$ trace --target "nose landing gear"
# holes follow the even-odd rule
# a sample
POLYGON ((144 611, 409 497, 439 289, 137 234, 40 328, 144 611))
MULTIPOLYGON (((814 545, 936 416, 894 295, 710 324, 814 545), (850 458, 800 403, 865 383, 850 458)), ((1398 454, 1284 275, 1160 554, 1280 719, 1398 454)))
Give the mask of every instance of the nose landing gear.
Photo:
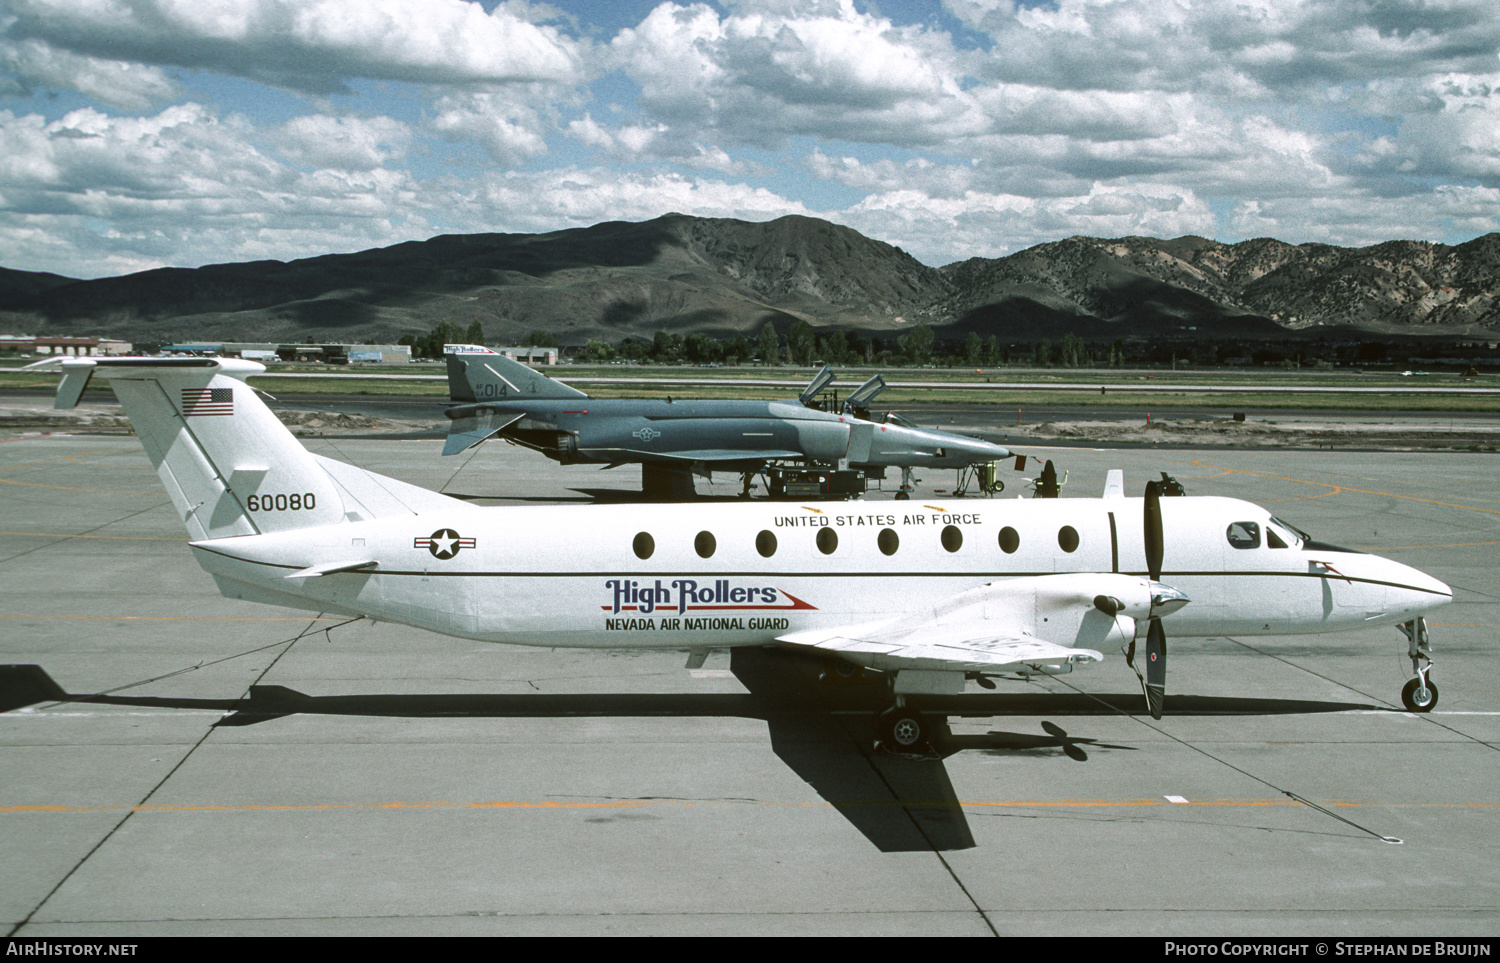
POLYGON ((1402 701, 1407 710, 1413 712, 1430 712, 1438 702, 1438 688, 1429 676, 1433 665, 1430 639, 1425 618, 1419 618, 1400 624, 1396 627, 1408 639, 1408 654, 1416 677, 1408 681, 1401 691, 1402 701))

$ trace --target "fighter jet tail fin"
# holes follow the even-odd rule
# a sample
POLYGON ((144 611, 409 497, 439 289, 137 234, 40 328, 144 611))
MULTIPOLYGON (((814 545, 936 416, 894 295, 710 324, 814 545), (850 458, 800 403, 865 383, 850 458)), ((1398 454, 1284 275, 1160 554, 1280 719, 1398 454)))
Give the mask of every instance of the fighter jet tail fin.
POLYGON ((511 399, 567 399, 588 397, 585 393, 548 377, 523 364, 498 354, 472 355, 451 355, 447 356, 451 400, 456 403, 497 401, 511 399))
POLYGON ((190 535, 196 540, 301 529, 427 509, 435 499, 467 508, 467 504, 346 465, 334 471, 305 449, 243 379, 265 369, 257 362, 220 358, 93 358, 63 360, 64 377, 58 400, 60 407, 75 403, 80 381, 89 373, 108 379, 190 535))

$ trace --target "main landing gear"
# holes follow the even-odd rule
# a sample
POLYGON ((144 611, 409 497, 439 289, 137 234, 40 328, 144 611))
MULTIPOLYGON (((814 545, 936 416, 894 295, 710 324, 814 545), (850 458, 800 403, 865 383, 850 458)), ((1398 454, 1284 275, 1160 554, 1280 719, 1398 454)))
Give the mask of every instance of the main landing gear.
POLYGON ((930 755, 936 751, 935 745, 948 734, 946 716, 922 713, 905 705, 903 697, 897 696, 897 704, 883 711, 876 716, 875 722, 879 748, 887 752, 906 755, 930 755))
POLYGON ((1410 712, 1430 712, 1438 702, 1438 690, 1430 675, 1433 664, 1430 639, 1425 619, 1420 618, 1396 626, 1408 641, 1408 653, 1416 678, 1409 680, 1403 688, 1401 694, 1403 704, 1410 712))
MULTIPOLYGON (((906 696, 898 694, 894 696, 894 705, 878 713, 874 720, 879 749, 887 752, 909 755, 928 755, 934 752, 934 743, 948 735, 947 719, 945 715, 923 713, 906 706, 906 696)), ((865 681, 887 680, 878 673, 871 674, 858 665, 833 656, 825 661, 819 679, 823 685, 840 687, 860 684, 865 681)))

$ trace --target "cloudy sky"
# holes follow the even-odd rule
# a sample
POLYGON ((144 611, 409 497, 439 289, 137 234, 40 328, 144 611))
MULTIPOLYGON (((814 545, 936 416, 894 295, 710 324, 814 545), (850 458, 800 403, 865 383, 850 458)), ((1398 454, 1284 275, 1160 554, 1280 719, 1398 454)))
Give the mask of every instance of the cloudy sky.
POLYGON ((1500 2, 1480 0, 727 0, 721 3, 409 0, 0 0, 0 266, 97 278, 151 268, 352 251, 445 233, 536 232, 680 212, 763 221, 792 212, 826 218, 902 247, 933 266, 973 256, 995 257, 1068 235, 1202 235, 1230 241, 1262 236, 1355 245, 1402 237, 1458 243, 1500 228, 1500 2))

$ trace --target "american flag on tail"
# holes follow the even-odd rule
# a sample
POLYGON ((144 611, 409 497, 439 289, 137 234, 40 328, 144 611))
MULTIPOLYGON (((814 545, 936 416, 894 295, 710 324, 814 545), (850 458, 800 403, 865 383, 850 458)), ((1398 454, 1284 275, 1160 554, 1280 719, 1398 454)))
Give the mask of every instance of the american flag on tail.
POLYGON ((233 416, 233 389, 228 387, 214 388, 181 389, 182 412, 186 416, 233 416))

